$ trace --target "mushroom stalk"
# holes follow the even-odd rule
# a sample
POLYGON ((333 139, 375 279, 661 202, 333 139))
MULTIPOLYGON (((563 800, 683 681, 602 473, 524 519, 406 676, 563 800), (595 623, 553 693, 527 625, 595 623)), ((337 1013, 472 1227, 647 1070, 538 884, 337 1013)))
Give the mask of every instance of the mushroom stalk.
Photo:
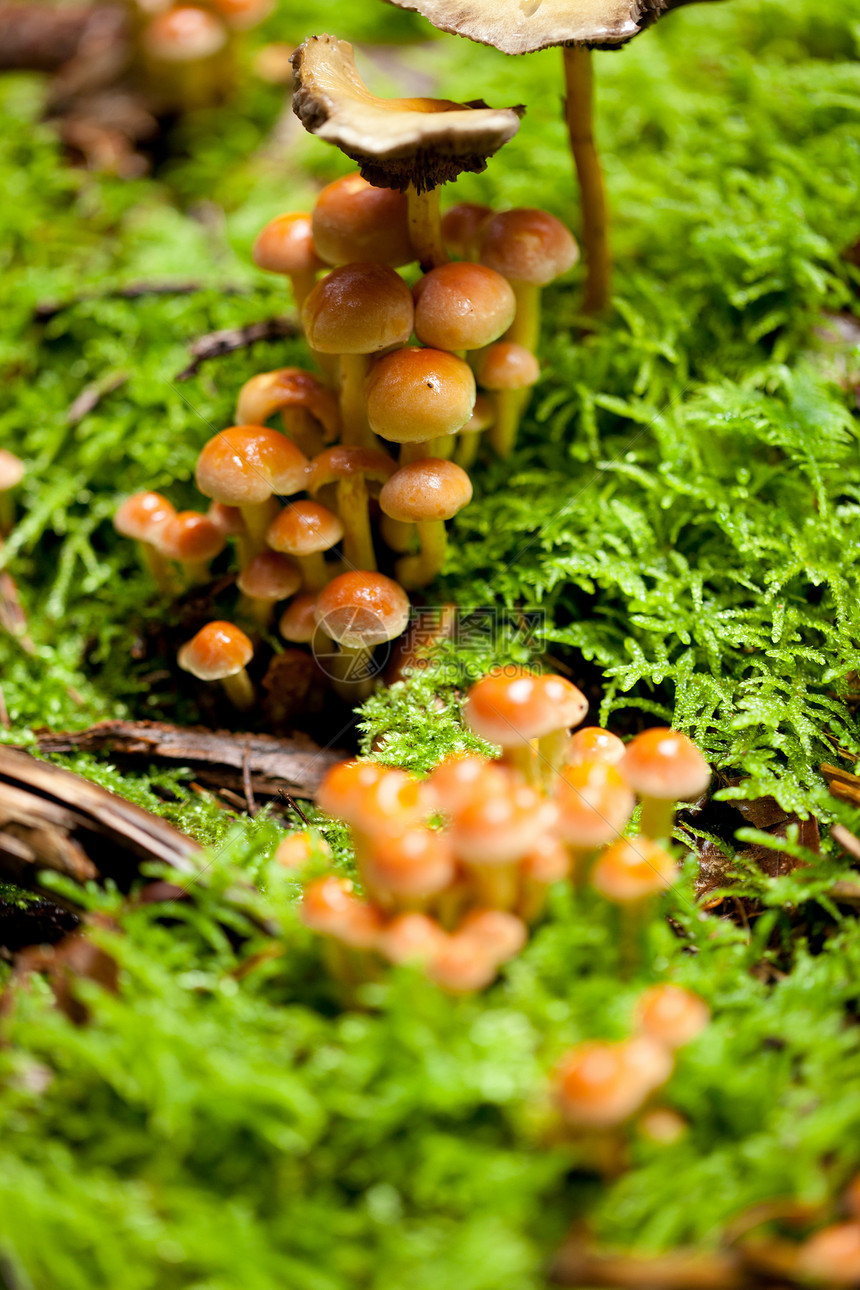
MULTIPOLYGON (((513 450, 516 440, 520 422, 530 390, 499 390, 493 396, 495 419, 487 433, 490 444, 501 458, 507 458, 513 450)), ((462 460, 458 463, 462 466, 466 464, 462 460)), ((477 439, 478 435, 472 435, 471 438, 477 439)))
POLYGON ((580 188, 582 212, 583 243, 586 273, 584 312, 591 315, 603 313, 609 301, 611 270, 611 259, 608 238, 608 215, 603 176, 593 134, 593 74, 591 49, 581 45, 571 45, 563 47, 563 57, 566 94, 565 105, 565 119, 580 188))
POLYGON ((640 832, 653 841, 671 842, 673 833, 675 805, 674 801, 654 797, 642 796, 639 825, 640 832))
POLYGON ((234 707, 243 712, 250 710, 255 705, 256 699, 255 690, 246 670, 244 668, 233 675, 222 678, 221 683, 227 695, 234 707))
POLYGON ((442 238, 440 208, 440 189, 436 187, 420 193, 413 183, 407 188, 408 218, 409 234, 413 250, 423 272, 427 272, 448 261, 442 238))
POLYGON ((370 447, 375 447, 377 442, 368 425, 364 389, 369 364, 367 355, 351 353, 340 354, 340 401, 343 430, 342 437, 342 444, 370 447))
POLYGON ((512 284, 516 300, 516 312, 514 320, 506 335, 506 340, 519 344, 532 353, 536 352, 540 337, 541 286, 528 282, 516 282, 512 284))
POLYGON ((166 595, 174 595, 177 590, 177 583, 170 562, 151 542, 138 541, 137 546, 140 560, 143 566, 153 579, 161 592, 166 595))
POLYGON ((332 684, 339 697, 350 703, 358 703, 369 697, 373 689, 375 675, 372 660, 372 649, 363 646, 353 647, 340 643, 337 653, 331 663, 333 675, 332 684))
POLYGON ((473 466, 478 455, 482 436, 480 432, 471 432, 458 435, 453 460, 463 469, 468 471, 473 466))
POLYGON ((409 551, 414 531, 414 524, 397 520, 383 513, 380 517, 380 533, 385 543, 391 550, 401 554, 409 551))
POLYGON ((267 534, 270 526, 279 513, 280 508, 276 496, 271 496, 263 502, 246 504, 239 507, 245 524, 246 534, 239 537, 238 543, 243 566, 249 563, 254 556, 267 550, 267 534))
POLYGON ((301 555, 295 553, 292 557, 301 568, 304 590, 308 592, 319 592, 329 580, 329 571, 322 550, 301 555))
POLYGON ((410 589, 426 586, 434 580, 444 565, 447 552, 447 536, 444 520, 418 520, 416 524, 421 549, 419 554, 406 556, 397 562, 397 579, 405 588, 410 589))
POLYGON ((344 529, 343 550, 346 566, 355 570, 375 571, 377 567, 369 519, 367 489, 363 477, 359 475, 342 479, 338 484, 337 507, 339 516, 344 529))
POLYGON ((317 275, 317 268, 308 268, 288 273, 297 312, 300 314, 305 300, 316 283, 317 275))

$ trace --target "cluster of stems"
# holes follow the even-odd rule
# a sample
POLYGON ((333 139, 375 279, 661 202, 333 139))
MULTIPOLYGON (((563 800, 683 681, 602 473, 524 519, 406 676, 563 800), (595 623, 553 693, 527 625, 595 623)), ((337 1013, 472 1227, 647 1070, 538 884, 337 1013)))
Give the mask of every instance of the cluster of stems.
POLYGON ((430 977, 451 990, 478 990, 493 981, 499 966, 525 945, 529 927, 542 917, 551 888, 560 881, 591 889, 623 911, 620 933, 635 954, 636 932, 660 895, 674 883, 677 867, 668 849, 675 801, 702 793, 708 782, 708 767, 698 750, 680 733, 664 729, 647 730, 626 745, 611 732, 592 726, 570 733, 583 719, 588 705, 580 690, 560 676, 505 669, 488 675, 471 687, 464 706, 465 720, 476 733, 503 747, 498 761, 464 753, 441 762, 426 780, 369 762, 344 762, 330 771, 317 794, 320 809, 350 825, 362 895, 346 880, 328 875, 307 886, 302 906, 305 922, 325 937, 338 975, 351 981, 373 974, 381 960, 423 962, 430 977), (639 833, 627 835, 638 797, 641 803, 639 833), (655 824, 665 831, 648 835, 655 824))

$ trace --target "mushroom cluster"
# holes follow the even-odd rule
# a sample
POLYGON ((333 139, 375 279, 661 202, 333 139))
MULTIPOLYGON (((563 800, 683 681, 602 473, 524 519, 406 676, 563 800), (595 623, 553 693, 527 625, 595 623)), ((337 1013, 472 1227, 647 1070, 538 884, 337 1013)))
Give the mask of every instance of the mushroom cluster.
MULTIPOLYGON (((362 169, 324 187, 312 213, 291 212, 275 218, 261 230, 252 250, 257 266, 288 278, 317 374, 294 366, 256 374, 239 390, 234 425, 215 434, 199 453, 196 484, 211 503, 207 512, 180 511, 159 493, 142 492, 124 501, 115 518, 116 530, 136 541, 148 569, 164 593, 210 580, 211 563, 233 542, 241 598, 234 613, 240 625, 213 622, 181 652, 180 665, 204 680, 227 681, 240 657, 244 669, 254 649, 249 636, 277 625, 290 646, 309 645, 333 686, 349 702, 364 698, 373 685, 372 651, 403 633, 409 616, 408 592, 432 583, 446 562, 446 525, 473 496, 469 472, 483 431, 501 454, 510 452, 529 391, 537 380, 540 289, 572 265, 578 252, 570 233, 552 216, 534 209, 495 212, 483 206, 459 205, 440 216, 438 187, 465 169, 479 169, 518 127, 518 112, 432 100, 383 100, 372 96, 357 76, 350 46, 329 37, 312 37, 294 55, 297 112, 309 129, 338 144, 362 169), (412 269, 413 286, 396 270, 412 269)), ((249 707, 249 688, 241 686, 241 708, 249 707)), ((235 703, 240 685, 232 679, 227 689, 235 703)))
MULTIPOLYGON (((589 705, 575 685, 560 676, 509 668, 486 675, 470 689, 463 710, 469 728, 503 750, 500 760, 460 754, 441 762, 426 780, 366 761, 343 762, 327 773, 318 794, 319 807, 351 828, 361 896, 348 880, 330 875, 312 881, 305 890, 301 911, 306 924, 340 947, 363 954, 365 971, 374 959, 422 962, 431 978, 453 991, 476 990, 492 982, 498 967, 526 944, 528 926, 542 916, 550 888, 564 879, 591 889, 636 919, 675 881, 676 867, 669 850, 675 802, 700 795, 709 783, 709 769, 699 750, 680 732, 650 728, 626 744, 602 727, 579 728, 589 705), (641 802, 639 834, 625 837, 638 797, 641 802)), ((648 1025, 675 1024, 669 1005, 655 1006, 648 1025)))

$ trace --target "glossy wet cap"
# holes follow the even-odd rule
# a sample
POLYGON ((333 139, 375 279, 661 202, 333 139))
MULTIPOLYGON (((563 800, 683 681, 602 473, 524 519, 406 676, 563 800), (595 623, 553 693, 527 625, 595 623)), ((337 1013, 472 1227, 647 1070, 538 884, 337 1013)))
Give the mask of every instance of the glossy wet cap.
POLYGON ((534 354, 523 346, 513 342, 498 341, 486 349, 482 354, 476 368, 476 377, 479 384, 485 389, 493 391, 525 389, 535 384, 540 379, 540 367, 534 354))
POLYGON ((530 787, 520 784, 504 794, 494 793, 476 798, 459 810, 451 825, 451 836, 457 856, 468 864, 509 864, 523 857, 541 834, 552 829, 556 820, 556 807, 530 787))
POLYGON ((440 893, 450 886, 456 874, 456 865, 450 841, 444 834, 425 828, 410 828, 400 832, 372 834, 369 854, 361 867, 371 891, 380 891, 401 900, 425 899, 440 893))
POLYGON ((442 521, 453 518, 472 498, 472 485, 467 473, 453 462, 437 458, 422 458, 399 468, 382 487, 379 499, 381 510, 392 518, 403 522, 442 521))
POLYGON ((302 500, 286 505, 268 529, 267 542, 276 551, 298 556, 302 556, 327 551, 342 539, 344 532, 343 525, 336 514, 318 502, 307 500, 302 500))
POLYGON ((578 247, 571 233, 561 222, 547 212, 530 208, 519 208, 496 214, 483 226, 481 240, 481 262, 497 271, 510 281, 544 287, 569 270, 579 258, 578 247))
POLYGON ((145 491, 136 493, 125 499, 116 512, 114 519, 114 527, 118 533, 133 540, 155 544, 160 531, 167 522, 175 517, 176 510, 170 501, 157 492, 145 491))
POLYGON ((399 636, 408 624, 410 608, 408 597, 399 584, 381 574, 362 571, 352 571, 334 578, 319 594, 316 606, 317 622, 330 637, 349 648, 369 648, 399 636))
POLYGON ((395 268, 408 264, 415 259, 409 236, 406 195, 396 189, 375 187, 356 173, 341 178, 328 185, 320 192, 311 218, 315 243, 319 253, 328 264, 337 265, 360 261, 371 261, 395 268))
POLYGON ((604 761, 617 766, 625 754, 625 745, 616 735, 600 727, 582 727, 571 736, 566 749, 566 764, 573 765, 584 762, 604 761))
POLYGON ((302 582, 301 572, 295 563, 282 554, 274 551, 266 551, 258 554, 251 559, 240 572, 237 579, 237 586, 242 593, 254 599, 265 600, 274 602, 289 598, 298 590, 302 582))
POLYGON ((307 482, 308 460, 284 434, 264 426, 242 425, 231 427, 213 436, 204 447, 198 460, 196 471, 197 486, 203 494, 228 505, 242 506, 262 503, 273 495, 289 495, 304 488, 307 482))
POLYGON ((209 516, 193 511, 182 511, 170 518, 159 528, 155 544, 161 552, 169 558, 184 563, 203 563, 214 559, 224 548, 226 541, 224 532, 209 516))
POLYGON ((429 778, 429 783, 435 794, 439 810, 450 816, 454 816, 476 799, 507 792, 520 781, 502 766, 479 756, 467 754, 454 754, 443 761, 434 769, 429 778))
POLYGON ((491 672, 472 685, 462 712, 467 725, 482 737, 505 748, 519 746, 522 742, 541 737, 554 731, 568 728, 582 719, 587 709, 587 701, 578 688, 563 678, 550 674, 543 676, 532 675, 518 668, 507 668, 491 672))
POLYGON ((308 371, 292 367, 258 374, 247 381, 241 388, 236 410, 237 424, 262 424, 277 412, 286 413, 295 409, 307 411, 319 424, 327 441, 334 439, 340 433, 340 413, 336 395, 308 371))
POLYGON ((316 493, 325 485, 358 476, 377 483, 386 481, 398 467, 391 457, 376 449, 354 446, 336 445, 319 453, 310 464, 307 487, 311 493, 316 493))
POLYGON ((316 618, 315 613, 316 593, 304 593, 295 597, 283 612, 279 621, 279 632, 284 639, 294 643, 311 643, 316 632, 316 618))
POLYGON ((372 762, 354 761, 339 763, 327 772, 317 791, 317 804, 327 813, 346 822, 365 833, 383 835, 408 830, 422 823, 431 811, 433 802, 424 783, 416 777, 398 769, 384 767, 372 762))
POLYGON ((309 345, 318 352, 337 354, 371 354, 393 346, 405 344, 413 331, 414 311, 412 297, 407 284, 389 267, 369 262, 360 262, 339 266, 316 284, 305 301, 302 311, 302 320, 309 345))
POLYGON ((206 9, 189 5, 179 5, 155 16, 144 28, 142 39, 144 49, 152 58, 166 62, 194 62, 213 56, 225 46, 228 36, 227 29, 217 17, 206 9))
POLYGON ((252 249, 252 257, 256 265, 263 270, 284 275, 303 273, 324 268, 324 263, 315 250, 310 216, 303 212, 294 212, 278 216, 265 225, 257 236, 252 249))
POLYGON ((205 681, 221 680, 241 672, 253 658, 253 645, 249 638, 237 626, 225 621, 213 621, 205 626, 179 650, 178 663, 182 669, 205 681))
POLYGON ((415 332, 422 344, 444 350, 455 351, 478 349, 495 341, 510 327, 516 313, 516 299, 510 284, 495 271, 483 265, 461 262, 442 265, 430 271, 415 285, 415 332))
POLYGON ((706 791, 710 782, 710 768, 696 745, 680 732, 666 728, 652 728, 637 735, 627 746, 620 767, 633 788, 639 795, 672 801, 693 799, 706 791))
POLYGON ((470 420, 476 399, 475 378, 469 365, 451 353, 434 349, 404 348, 378 359, 368 376, 365 387, 368 420, 373 431, 385 439, 399 443, 424 442, 459 431, 470 420))
POLYGON ((481 228, 493 213, 492 208, 481 204, 465 202, 452 206, 442 215, 441 222, 443 241, 448 252, 452 258, 461 260, 474 258, 479 248, 481 228))

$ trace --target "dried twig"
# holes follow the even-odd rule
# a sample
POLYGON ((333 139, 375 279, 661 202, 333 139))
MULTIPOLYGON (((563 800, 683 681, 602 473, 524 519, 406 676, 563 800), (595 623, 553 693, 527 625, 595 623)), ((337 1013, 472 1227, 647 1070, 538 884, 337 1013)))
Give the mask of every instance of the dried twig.
POLYGON ((275 317, 236 328, 223 329, 203 336, 188 346, 193 357, 192 362, 174 378, 178 383, 194 377, 203 363, 261 342, 294 337, 301 333, 297 320, 283 317, 275 317))
POLYGON ((64 301, 45 301, 36 305, 33 315, 35 322, 47 322, 60 313, 73 308, 80 304, 96 300, 122 299, 131 300, 148 296, 173 296, 190 295, 216 289, 219 295, 230 296, 249 294, 251 289, 237 285, 220 285, 195 282, 176 283, 143 281, 101 292, 86 292, 64 301))
POLYGON ((68 409, 66 415, 66 421, 71 425, 76 425, 94 410, 102 399, 122 386, 129 378, 129 372, 120 371, 112 373, 105 377, 86 386, 75 399, 68 409))

